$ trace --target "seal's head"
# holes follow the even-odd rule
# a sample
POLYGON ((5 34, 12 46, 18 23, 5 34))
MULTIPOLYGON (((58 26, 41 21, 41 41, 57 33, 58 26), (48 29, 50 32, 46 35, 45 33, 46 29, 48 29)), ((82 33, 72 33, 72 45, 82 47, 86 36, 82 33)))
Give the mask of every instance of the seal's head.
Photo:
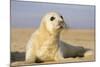
POLYGON ((51 13, 47 13, 44 17, 43 15, 42 21, 42 25, 43 23, 47 29, 50 33, 60 32, 64 27, 65 25, 63 16, 56 12, 49 12, 51 13))

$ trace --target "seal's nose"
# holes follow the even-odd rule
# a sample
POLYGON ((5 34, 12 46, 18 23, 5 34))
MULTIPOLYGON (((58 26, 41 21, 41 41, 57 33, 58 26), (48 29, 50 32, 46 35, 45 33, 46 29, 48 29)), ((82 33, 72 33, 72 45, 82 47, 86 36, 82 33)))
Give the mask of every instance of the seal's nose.
POLYGON ((62 20, 60 20, 59 23, 61 23, 61 24, 65 22, 62 20))
POLYGON ((60 20, 59 23, 59 25, 63 25, 64 24, 64 20, 60 20))
POLYGON ((59 21, 58 25, 60 26, 64 26, 64 21, 62 20, 60 21, 59 21))

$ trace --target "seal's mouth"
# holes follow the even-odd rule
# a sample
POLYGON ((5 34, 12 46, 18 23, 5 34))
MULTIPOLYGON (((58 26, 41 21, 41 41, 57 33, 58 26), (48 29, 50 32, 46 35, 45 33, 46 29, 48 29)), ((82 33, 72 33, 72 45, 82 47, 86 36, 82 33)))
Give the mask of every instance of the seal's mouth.
POLYGON ((63 22, 58 24, 58 29, 63 29, 64 27, 64 23, 63 22))
POLYGON ((65 27, 61 26, 59 28, 61 29, 65 27))
POLYGON ((58 31, 59 29, 63 29, 65 27, 62 25, 58 25, 57 27, 58 31))

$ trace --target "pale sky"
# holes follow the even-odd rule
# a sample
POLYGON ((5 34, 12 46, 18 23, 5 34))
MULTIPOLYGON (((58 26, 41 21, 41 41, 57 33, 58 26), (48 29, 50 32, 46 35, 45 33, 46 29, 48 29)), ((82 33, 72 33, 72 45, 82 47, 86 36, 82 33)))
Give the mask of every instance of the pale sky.
POLYGON ((65 4, 55 4, 51 3, 53 4, 49 3, 40 3, 28 1, 24 2, 26 1, 13 1, 15 0, 11 1, 11 25, 12 27, 21 28, 35 28, 33 27, 37 28, 39 26, 41 19, 41 18, 44 14, 48 12, 53 11, 59 12, 63 16, 66 23, 67 24, 68 24, 70 28, 80 28, 85 29, 83 28, 89 29, 93 29, 95 25, 95 6, 91 5, 81 5, 65 4))

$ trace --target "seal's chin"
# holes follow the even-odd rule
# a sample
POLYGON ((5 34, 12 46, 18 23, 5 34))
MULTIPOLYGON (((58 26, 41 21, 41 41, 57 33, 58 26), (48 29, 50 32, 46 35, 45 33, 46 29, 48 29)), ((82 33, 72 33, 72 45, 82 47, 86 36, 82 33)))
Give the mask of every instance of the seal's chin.
POLYGON ((61 26, 60 25, 59 29, 63 29, 65 27, 61 26))

